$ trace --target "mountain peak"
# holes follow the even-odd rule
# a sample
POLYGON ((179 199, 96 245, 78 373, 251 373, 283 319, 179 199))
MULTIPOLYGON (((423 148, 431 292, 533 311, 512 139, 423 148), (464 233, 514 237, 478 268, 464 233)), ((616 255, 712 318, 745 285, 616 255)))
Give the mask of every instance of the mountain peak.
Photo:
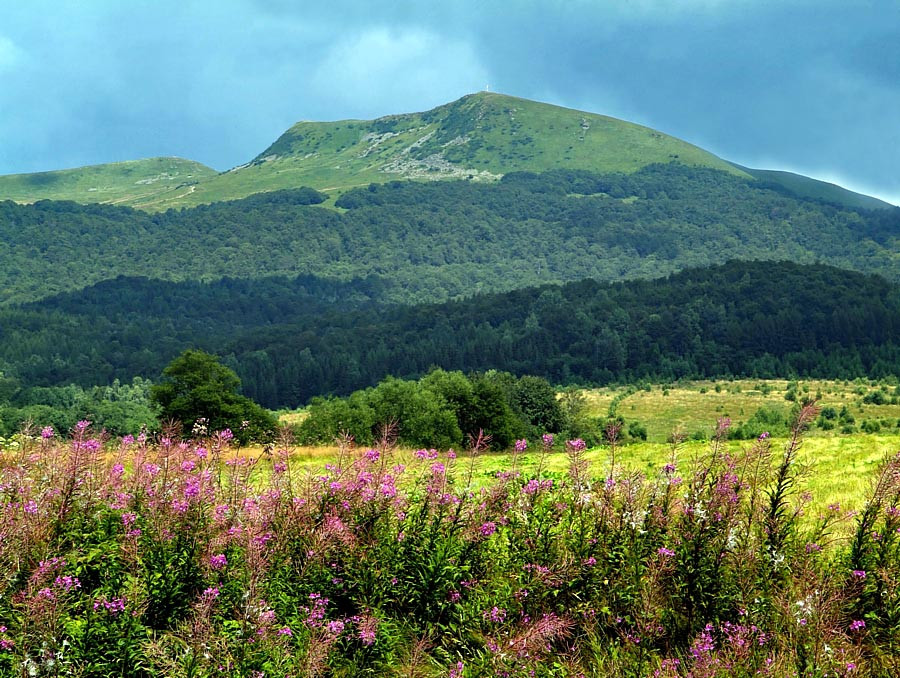
POLYGON ((651 164, 676 162, 684 165, 711 168, 749 179, 753 176, 806 197, 818 197, 851 206, 876 206, 878 201, 812 180, 805 181, 776 173, 764 173, 734 165, 694 145, 647 127, 603 115, 533 101, 497 92, 478 91, 423 112, 387 115, 373 120, 305 121, 296 123, 250 162, 220 174, 201 164, 175 158, 158 158, 130 163, 117 163, 52 173, 0 176, 0 197, 29 203, 42 198, 71 199, 81 202, 114 202, 154 210, 241 198, 254 193, 304 186, 334 194, 359 186, 401 179, 423 180, 462 179, 494 182, 510 171, 540 172, 559 169, 633 173, 651 164), (168 163, 173 169, 158 169, 168 163))

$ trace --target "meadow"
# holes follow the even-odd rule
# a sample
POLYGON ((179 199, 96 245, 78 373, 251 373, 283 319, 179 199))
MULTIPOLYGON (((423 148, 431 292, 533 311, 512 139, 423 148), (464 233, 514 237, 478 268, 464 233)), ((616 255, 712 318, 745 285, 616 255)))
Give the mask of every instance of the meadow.
MULTIPOLYGON (((650 442, 610 439, 591 450, 581 440, 521 439, 507 452, 491 452, 483 438, 460 450, 398 449, 388 434, 371 447, 339 439, 334 446, 294 447, 287 434, 267 448, 240 448, 229 430, 190 439, 167 434, 112 439, 83 420, 65 437, 48 427, 32 428, 3 447, 0 460, 0 676, 447 676, 622 676, 651 678, 895 676, 900 668, 900 459, 897 432, 842 434, 816 428, 823 408, 798 405, 786 434, 733 441, 730 430, 746 423, 726 416, 760 403, 780 406, 788 392, 804 393, 805 384, 770 384, 756 392, 745 382, 595 390, 586 394, 593 412, 609 414, 610 405, 645 414, 650 442), (677 435, 667 442, 650 422, 648 403, 677 408, 673 428, 690 431, 700 408, 719 415, 701 436, 677 435)), ((887 419, 892 405, 861 402, 882 385, 823 382, 808 389, 887 419)), ((303 413, 283 415, 295 424, 303 413)))
MULTIPOLYGON (((647 440, 630 440, 618 447, 617 464, 632 472, 654 474, 673 458, 672 434, 678 435, 677 457, 686 461, 705 454, 719 418, 730 418, 733 427, 746 423, 760 408, 778 414, 784 419, 781 431, 768 431, 774 445, 786 444, 787 425, 796 401, 784 399, 791 390, 799 397, 816 397, 819 408, 848 409, 854 419, 853 432, 843 432, 837 427, 827 430, 814 425, 806 433, 797 458, 804 467, 805 483, 813 498, 813 506, 819 508, 838 500, 849 508, 859 508, 868 492, 874 472, 885 457, 900 450, 900 403, 892 400, 895 386, 873 380, 759 380, 739 379, 583 389, 587 416, 600 422, 613 410, 627 422, 637 421, 646 428, 647 440), (881 404, 872 403, 874 392, 889 393, 881 404), (874 429, 872 433, 861 431, 859 425, 874 429)), ((567 463, 564 453, 540 456, 528 451, 515 455, 520 469, 526 474, 535 472, 539 466, 546 473, 564 475, 567 463)), ((486 452, 475 461, 474 478, 489 479, 511 467, 512 455, 507 452, 486 452)), ((334 446, 294 446, 296 464, 311 468, 333 461, 339 449, 334 446)), ((611 462, 608 444, 586 449, 585 457, 598 472, 609 470, 611 462)), ((304 410, 281 412, 280 423, 296 427, 307 416, 304 410)), ((752 440, 730 440, 725 444, 732 455, 751 444, 752 440)), ((261 446, 246 448, 247 455, 261 454, 261 446)), ((396 453, 411 455, 414 449, 400 450, 396 453)))

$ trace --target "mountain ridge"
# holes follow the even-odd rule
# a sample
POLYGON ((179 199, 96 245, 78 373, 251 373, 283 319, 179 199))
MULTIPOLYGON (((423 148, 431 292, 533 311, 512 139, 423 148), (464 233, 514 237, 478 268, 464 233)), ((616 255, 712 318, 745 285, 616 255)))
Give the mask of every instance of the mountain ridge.
POLYGON ((39 173, 0 176, 0 198, 30 203, 42 199, 68 199, 83 203, 108 202, 154 211, 239 199, 255 193, 307 186, 330 194, 333 199, 351 188, 400 179, 424 180, 449 179, 496 181, 509 172, 581 169, 596 172, 634 172, 653 163, 676 162, 691 166, 706 167, 780 186, 802 197, 827 200, 848 207, 889 208, 888 203, 800 175, 741 167, 690 143, 648 127, 603 115, 491 92, 478 92, 422 112, 386 115, 373 120, 298 121, 251 160, 221 173, 194 161, 171 158, 155 158, 39 173), (136 182, 128 170, 128 162, 149 166, 136 182), (164 162, 178 165, 175 171, 149 171, 164 162), (102 189, 94 184, 104 178, 110 185, 102 189))

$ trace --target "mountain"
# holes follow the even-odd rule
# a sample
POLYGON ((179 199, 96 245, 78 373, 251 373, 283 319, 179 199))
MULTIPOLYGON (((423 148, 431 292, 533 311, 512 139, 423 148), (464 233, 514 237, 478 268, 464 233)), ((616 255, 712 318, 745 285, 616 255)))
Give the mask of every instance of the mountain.
POLYGON ((887 204, 807 177, 739 167, 693 145, 649 128, 609 117, 495 93, 480 92, 425 112, 393 115, 369 121, 298 122, 251 161, 219 174, 197 163, 175 159, 155 159, 36 174, 0 176, 0 197, 28 203, 41 199, 69 199, 84 203, 111 202, 154 211, 242 198, 255 193, 305 186, 336 196, 351 188, 396 180, 466 179, 481 182, 495 182, 509 172, 581 169, 599 173, 634 172, 651 164, 675 162, 692 167, 712 168, 741 177, 752 176, 807 197, 815 197, 854 207, 883 207, 887 204))
POLYGON ((500 292, 526 286, 591 278, 610 281, 661 276, 687 267, 712 264, 727 258, 816 261, 900 279, 900 210, 858 211, 798 198, 745 177, 713 169, 670 163, 649 165, 633 173, 596 174, 580 170, 508 173, 500 181, 389 182, 346 191, 328 210, 320 205, 325 196, 308 188, 259 193, 240 200, 154 214, 119 206, 43 201, 29 206, 0 201, 0 305, 33 301, 123 275, 174 281, 213 281, 228 276, 239 278, 309 275, 343 281, 374 276, 386 281, 378 301, 404 304, 442 301, 488 291, 500 292))
POLYGON ((0 198, 26 203, 44 199, 76 201, 82 203, 104 203, 130 205, 139 204, 149 207, 160 201, 168 201, 191 193, 201 181, 215 177, 216 171, 198 162, 174 157, 158 157, 146 159, 89 166, 80 168, 36 173, 5 175, 0 176, 0 198))
POLYGON ((782 188, 799 197, 818 200, 846 207, 866 209, 892 209, 894 205, 870 196, 854 192, 835 184, 818 180, 799 174, 785 171, 757 169, 748 168, 735 164, 737 168, 747 173, 765 185, 782 188))

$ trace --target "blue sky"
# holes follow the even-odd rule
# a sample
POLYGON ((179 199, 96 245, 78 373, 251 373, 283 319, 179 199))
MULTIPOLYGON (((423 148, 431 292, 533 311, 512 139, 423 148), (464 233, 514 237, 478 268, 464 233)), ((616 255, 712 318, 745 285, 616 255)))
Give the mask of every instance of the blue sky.
POLYGON ((161 155, 192 157, 221 171, 251 159, 295 121, 361 118, 428 109, 489 85, 492 90, 627 119, 665 131, 747 166, 794 170, 900 203, 900 0, 394 0, 193 0, 32 0, 0 6, 0 173, 28 172, 161 155))

